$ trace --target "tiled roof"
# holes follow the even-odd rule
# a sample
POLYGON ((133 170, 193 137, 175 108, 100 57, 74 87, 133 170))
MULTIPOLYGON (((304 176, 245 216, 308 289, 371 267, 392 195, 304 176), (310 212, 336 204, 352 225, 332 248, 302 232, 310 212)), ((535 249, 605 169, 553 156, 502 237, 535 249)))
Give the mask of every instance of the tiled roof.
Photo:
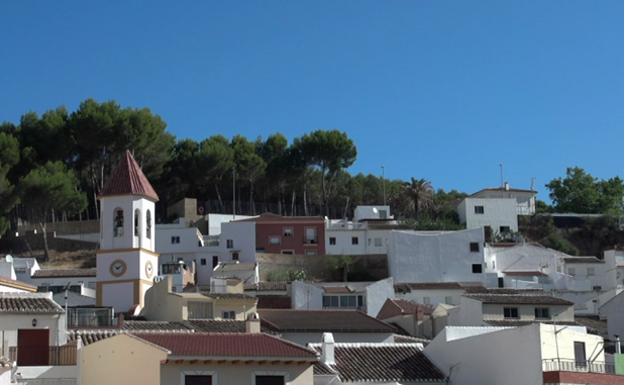
POLYGON ((420 308, 423 310, 424 314, 431 314, 434 309, 430 306, 419 304, 413 301, 402 299, 391 299, 392 302, 400 308, 403 314, 416 314, 420 308))
POLYGON ((323 287, 325 292, 328 293, 351 293, 351 291, 348 286, 326 286, 324 287, 323 287))
POLYGON ((507 294, 511 295, 516 294, 542 295, 546 293, 541 289, 526 289, 504 288, 490 288, 480 287, 474 286, 476 287, 467 287, 465 293, 468 294, 507 294))
POLYGON ((464 290, 464 287, 458 282, 421 282, 419 283, 406 283, 394 284, 395 292, 409 292, 412 290, 464 290))
POLYGON ((607 320, 601 320, 598 316, 594 316, 588 315, 586 316, 575 316, 575 322, 586 327, 588 332, 592 334, 595 334, 604 336, 608 335, 607 320))
POLYGON ((291 309, 291 297, 287 296, 264 295, 262 296, 257 296, 258 301, 257 305, 257 309, 291 309))
POLYGON ((144 196, 155 201, 160 199, 146 177, 143 173, 130 152, 126 150, 119 163, 110 176, 99 196, 136 195, 144 196))
MULTIPOLYGON (((414 382, 445 383, 445 375, 422 353, 422 345, 415 343, 336 343, 334 347, 335 363, 330 365, 320 363, 314 366, 325 366, 325 368, 315 368, 315 374, 330 374, 335 371, 342 382, 354 382, 399 383, 414 382)), ((310 344, 310 347, 321 353, 321 344, 310 344)))
POLYGON ((431 340, 423 338, 415 337, 407 335, 395 334, 394 337, 394 342, 397 343, 421 343, 425 348, 431 341, 431 340))
POLYGON ((114 336, 118 334, 127 333, 127 332, 122 330, 116 329, 107 329, 105 330, 68 330, 67 333, 68 342, 73 341, 80 339, 85 347, 86 346, 91 344, 114 336))
POLYGON ((584 256, 580 257, 565 257, 561 259, 566 263, 570 264, 571 263, 604 263, 604 261, 592 256, 584 256))
POLYGON ((212 357, 264 357, 297 358, 316 361, 318 355, 313 351, 302 346, 262 333, 195 333, 191 334, 179 333, 134 333, 138 337, 169 350, 173 356, 212 357))
POLYGON ((489 188, 485 188, 479 191, 468 196, 468 197, 472 197, 482 191, 493 191, 518 192, 524 192, 529 193, 538 194, 538 192, 533 190, 520 189, 512 188, 505 189, 502 187, 493 187, 489 188))
POLYGON ((123 330, 150 331, 192 331, 192 328, 180 322, 154 321, 145 321, 129 320, 123 322, 123 330))
POLYGON ((215 299, 241 299, 250 300, 254 302, 256 301, 256 298, 252 296, 247 295, 240 293, 218 293, 202 292, 201 294, 207 297, 215 299))
POLYGON ((285 281, 280 281, 278 282, 265 282, 251 283, 245 284, 244 289, 246 291, 286 291, 288 283, 285 281))
MULTIPOLYGON (((0 276, 0 287, 3 284, 13 287, 16 286, 21 286, 25 288, 26 290, 30 289, 31 290, 36 291, 37 287, 37 286, 21 281, 12 279, 7 277, 0 276)), ((0 289, 1 293, 2 289, 0 289)))
POLYGON ((202 319, 193 319, 185 322, 188 326, 192 328, 198 332, 221 333, 244 333, 246 330, 245 321, 239 320, 224 320, 202 319))
POLYGON ((64 313, 64 310, 57 303, 53 301, 49 293, 0 293, 0 313, 64 313))
POLYGON ((294 221, 300 222, 304 221, 305 222, 324 222, 324 218, 320 217, 312 216, 283 216, 267 212, 255 217, 244 219, 236 220, 233 222, 296 222, 294 221))
POLYGON ((96 277, 97 272, 97 268, 87 268, 83 269, 41 269, 36 271, 32 276, 32 278, 53 278, 76 277, 96 277))
POLYGON ((503 274, 511 276, 545 276, 547 275, 540 271, 503 271, 503 274))
POLYGON ((259 309, 258 311, 262 323, 274 329, 279 332, 341 332, 364 333, 393 333, 394 329, 391 325, 370 316, 358 310, 327 310, 259 309))
POLYGON ((518 294, 514 295, 504 294, 465 294, 462 296, 477 300, 487 304, 527 304, 550 305, 563 305, 572 306, 574 303, 563 299, 545 295, 534 295, 518 294))

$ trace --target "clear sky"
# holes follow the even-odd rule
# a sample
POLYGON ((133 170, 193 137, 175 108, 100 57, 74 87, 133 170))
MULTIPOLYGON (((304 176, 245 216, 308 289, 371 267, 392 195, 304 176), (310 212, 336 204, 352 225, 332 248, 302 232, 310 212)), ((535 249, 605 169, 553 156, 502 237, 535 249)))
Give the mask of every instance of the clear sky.
POLYGON ((148 107, 168 123, 168 129, 180 139, 189 137, 200 140, 218 132, 230 138, 239 133, 251 139, 280 131, 291 139, 319 128, 345 130, 358 146, 358 160, 348 171, 379 174, 384 164, 387 178, 427 178, 435 187, 469 192, 500 185, 500 166, 512 187, 529 188, 534 176, 541 200, 548 200, 545 183, 564 174, 566 167, 579 166, 601 179, 623 174, 624 1, 380 1, 350 0, 320 1, 0 1, 0 119, 17 123, 21 115, 30 110, 41 112, 64 104, 72 112, 86 97, 102 101, 113 99, 123 106, 148 107))

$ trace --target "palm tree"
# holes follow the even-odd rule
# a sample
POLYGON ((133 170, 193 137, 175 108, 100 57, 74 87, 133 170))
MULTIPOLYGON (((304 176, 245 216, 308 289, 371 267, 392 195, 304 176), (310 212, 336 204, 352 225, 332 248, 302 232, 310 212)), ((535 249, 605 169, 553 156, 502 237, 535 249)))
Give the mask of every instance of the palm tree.
POLYGON ((425 178, 418 180, 412 177, 411 182, 405 182, 403 186, 404 194, 413 210, 415 219, 418 221, 421 210, 423 210, 431 206, 434 196, 434 190, 431 182, 424 179, 425 178))

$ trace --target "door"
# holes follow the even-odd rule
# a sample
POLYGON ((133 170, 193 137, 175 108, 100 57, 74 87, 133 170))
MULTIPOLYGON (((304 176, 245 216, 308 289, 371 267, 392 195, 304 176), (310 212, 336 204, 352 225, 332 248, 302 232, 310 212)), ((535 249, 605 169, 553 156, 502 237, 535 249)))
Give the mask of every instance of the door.
POLYGON ((45 366, 49 364, 49 329, 18 329, 18 353, 17 362, 19 366, 45 366))

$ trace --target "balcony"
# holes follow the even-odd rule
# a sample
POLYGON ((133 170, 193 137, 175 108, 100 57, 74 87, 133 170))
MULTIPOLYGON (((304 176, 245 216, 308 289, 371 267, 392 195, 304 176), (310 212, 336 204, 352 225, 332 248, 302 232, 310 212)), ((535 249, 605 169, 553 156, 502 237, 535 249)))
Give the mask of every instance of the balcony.
POLYGON ((602 362, 579 361, 563 359, 542 360, 542 368, 543 372, 561 371, 570 372, 602 373, 603 374, 615 374, 615 365, 602 362))
POLYGON ((62 346, 44 346, 22 347, 9 347, 9 359, 16 361, 19 367, 46 366, 73 366, 77 365, 77 346, 67 345, 62 346))
POLYGON ((543 382, 550 384, 597 384, 624 385, 624 376, 616 373, 615 365, 602 362, 597 362, 581 361, 561 359, 542 360, 543 382))

